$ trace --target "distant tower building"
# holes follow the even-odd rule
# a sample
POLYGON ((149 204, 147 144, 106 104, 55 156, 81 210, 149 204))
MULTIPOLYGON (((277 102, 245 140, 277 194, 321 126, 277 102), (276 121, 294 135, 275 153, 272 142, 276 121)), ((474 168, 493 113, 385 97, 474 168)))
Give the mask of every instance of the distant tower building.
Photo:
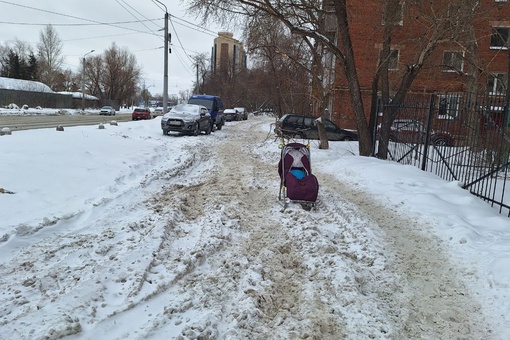
POLYGON ((233 33, 227 32, 219 32, 217 37, 214 41, 214 46, 212 50, 212 60, 211 64, 213 73, 222 72, 229 74, 236 74, 242 69, 246 68, 247 58, 243 46, 241 42, 233 38, 233 33))

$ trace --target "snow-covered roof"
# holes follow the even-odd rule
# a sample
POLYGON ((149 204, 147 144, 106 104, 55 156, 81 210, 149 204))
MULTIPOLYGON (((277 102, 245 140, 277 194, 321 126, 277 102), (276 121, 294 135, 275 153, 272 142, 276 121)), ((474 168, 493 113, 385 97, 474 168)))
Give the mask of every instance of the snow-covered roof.
MULTIPOLYGON (((72 95, 72 97, 76 99, 76 98, 80 99, 82 98, 82 94, 83 93, 79 92, 61 91, 57 93, 68 95, 72 95)), ((98 100, 100 99, 96 97, 88 94, 85 94, 85 99, 90 100, 98 100)))
POLYGON ((24 91, 41 92, 53 93, 54 91, 48 86, 41 82, 25 80, 9 78, 4 77, 0 77, 0 89, 20 90, 24 91))

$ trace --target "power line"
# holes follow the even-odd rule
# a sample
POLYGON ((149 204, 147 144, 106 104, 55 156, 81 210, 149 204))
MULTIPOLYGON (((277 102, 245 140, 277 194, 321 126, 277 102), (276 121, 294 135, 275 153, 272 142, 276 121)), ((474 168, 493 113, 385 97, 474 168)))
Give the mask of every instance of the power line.
MULTIPOLYGON (((178 21, 181 21, 189 25, 198 27, 199 29, 200 27, 200 31, 205 31, 202 33, 209 34, 215 36, 216 36, 216 32, 210 30, 204 27, 200 26, 188 21, 170 14, 169 16, 178 21)), ((183 25, 185 24, 179 23, 177 23, 183 25)))
POLYGON ((122 7, 130 14, 140 23, 145 27, 151 32, 154 34, 157 34, 152 30, 141 20, 140 20, 131 12, 122 4, 123 3, 141 16, 146 19, 148 19, 144 16, 138 11, 128 4, 123 0, 120 0, 123 2, 121 4, 118 0, 115 1, 122 7))
POLYGON ((71 15, 56 12, 42 9, 24 5, 14 3, 7 1, 0 0, 0 3, 3 3, 11 5, 38 11, 42 12, 56 15, 70 18, 94 23, 113 27, 132 31, 141 33, 146 34, 154 35, 155 34, 151 32, 151 33, 138 30, 131 28, 115 25, 117 24, 112 24, 95 20, 83 18, 71 15))
MULTIPOLYGON (((175 26, 173 25, 173 21, 170 19, 169 18, 171 25, 172 23, 172 28, 173 28, 178 41, 180 46, 184 49, 183 44, 182 46, 182 41, 181 41, 179 36, 176 30, 175 31, 175 26)), ((192 61, 190 57, 186 54, 187 58, 191 61, 192 61)))
MULTIPOLYGON (((138 23, 141 21, 139 20, 135 21, 124 21, 120 22, 102 23, 69 23, 65 24, 55 23, 51 23, 52 26, 57 27, 74 27, 91 26, 112 25, 129 24, 134 23, 138 23)), ((22 22, 16 22, 0 21, 0 24, 16 25, 27 26, 47 26, 49 23, 44 23, 22 22)), ((162 18, 157 18, 155 19, 148 19, 144 21, 153 22, 162 18)))
POLYGON ((64 42, 75 41, 84 40, 97 39, 101 38, 114 37, 124 36, 140 34, 138 33, 124 33, 122 34, 103 35, 102 36, 86 37, 82 38, 68 39, 62 41, 64 42))

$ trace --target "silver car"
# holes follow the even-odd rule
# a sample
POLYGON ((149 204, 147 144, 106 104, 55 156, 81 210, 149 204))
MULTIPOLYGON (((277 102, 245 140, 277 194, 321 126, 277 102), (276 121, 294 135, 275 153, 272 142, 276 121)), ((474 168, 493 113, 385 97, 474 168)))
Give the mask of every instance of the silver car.
POLYGON ((167 113, 162 117, 161 126, 164 135, 168 135, 171 132, 176 132, 182 134, 195 135, 199 135, 202 131, 206 134, 210 134, 212 130, 212 120, 208 110, 205 106, 194 104, 180 104, 175 106, 167 113))
POLYGON ((113 107, 109 106, 103 106, 100 110, 100 115, 115 115, 116 113, 116 111, 113 107))

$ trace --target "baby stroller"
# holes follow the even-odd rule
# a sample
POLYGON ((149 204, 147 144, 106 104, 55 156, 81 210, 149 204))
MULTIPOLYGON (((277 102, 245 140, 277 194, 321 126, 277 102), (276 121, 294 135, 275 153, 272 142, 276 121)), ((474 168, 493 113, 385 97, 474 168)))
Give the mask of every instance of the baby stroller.
POLYGON ((304 208, 310 208, 314 206, 318 196, 319 184, 317 179, 312 173, 311 168, 310 151, 309 146, 299 143, 290 143, 282 146, 281 157, 278 167, 278 171, 281 179, 280 185, 279 200, 285 197, 292 201, 301 203, 304 208))

